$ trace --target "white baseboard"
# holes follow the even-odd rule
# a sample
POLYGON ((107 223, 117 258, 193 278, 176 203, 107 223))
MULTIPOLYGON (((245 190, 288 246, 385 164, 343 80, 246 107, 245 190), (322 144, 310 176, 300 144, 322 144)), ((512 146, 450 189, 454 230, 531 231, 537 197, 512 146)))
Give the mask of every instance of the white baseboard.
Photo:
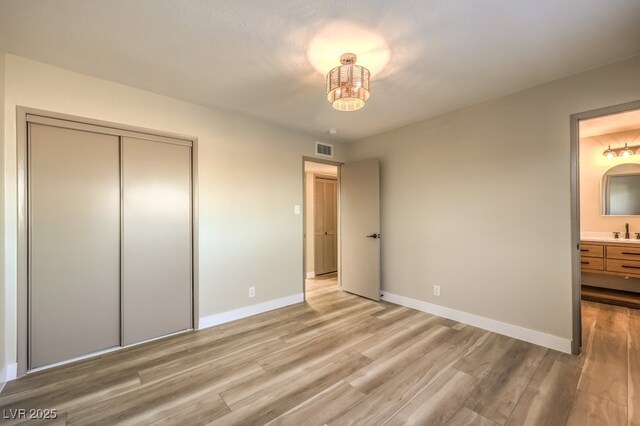
POLYGON ((13 380, 17 378, 17 363, 11 363, 13 364, 8 364, 4 366, 0 372, 0 393, 2 390, 6 382, 13 380))
POLYGON ((315 276, 315 272, 313 271, 309 272, 306 273, 306 278, 309 279, 314 278, 315 276))
POLYGON ((500 334, 535 344, 566 353, 571 353, 571 340, 515 325, 469 313, 437 305, 411 298, 390 293, 383 291, 382 296, 383 300, 400 305, 460 322, 500 334))
POLYGON ((304 301, 304 293, 300 293, 294 295, 257 304, 205 317, 199 319, 199 329, 206 328, 255 315, 261 313, 284 307, 304 301))
POLYGON ((17 363, 11 363, 13 364, 8 364, 6 368, 6 381, 10 381, 16 379, 17 377, 17 363))

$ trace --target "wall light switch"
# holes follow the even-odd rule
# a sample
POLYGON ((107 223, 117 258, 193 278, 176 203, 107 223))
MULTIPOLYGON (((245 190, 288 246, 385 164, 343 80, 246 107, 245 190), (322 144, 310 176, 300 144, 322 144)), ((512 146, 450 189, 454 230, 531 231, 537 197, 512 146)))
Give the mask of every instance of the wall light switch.
POLYGON ((433 292, 434 296, 440 297, 440 286, 434 285, 433 288, 433 292))
POLYGON ((300 205, 295 205, 294 208, 294 214, 296 215, 300 215, 301 213, 301 209, 300 205))

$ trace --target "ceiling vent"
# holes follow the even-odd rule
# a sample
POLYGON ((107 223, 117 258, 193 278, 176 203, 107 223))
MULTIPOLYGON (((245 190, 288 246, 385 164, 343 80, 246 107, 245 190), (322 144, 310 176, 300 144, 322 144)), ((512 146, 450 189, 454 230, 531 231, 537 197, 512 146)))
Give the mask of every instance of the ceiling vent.
POLYGON ((316 142, 315 148, 316 147, 315 151, 316 155, 324 157, 333 158, 333 145, 328 144, 319 142, 316 142))

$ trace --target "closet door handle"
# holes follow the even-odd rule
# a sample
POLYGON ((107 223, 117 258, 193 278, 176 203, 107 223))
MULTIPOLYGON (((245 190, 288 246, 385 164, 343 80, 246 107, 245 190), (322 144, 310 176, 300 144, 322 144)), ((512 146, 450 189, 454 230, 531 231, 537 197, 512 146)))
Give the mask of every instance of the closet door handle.
POLYGON ((374 234, 368 235, 366 237, 375 239, 380 238, 380 234, 372 233, 374 234))

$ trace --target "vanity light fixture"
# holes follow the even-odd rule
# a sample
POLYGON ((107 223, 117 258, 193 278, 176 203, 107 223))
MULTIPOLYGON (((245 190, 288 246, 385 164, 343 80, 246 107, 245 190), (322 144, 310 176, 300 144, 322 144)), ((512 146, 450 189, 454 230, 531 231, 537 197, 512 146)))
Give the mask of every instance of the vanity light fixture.
POLYGON ((616 152, 611 149, 610 145, 609 145, 607 150, 604 151, 603 155, 609 160, 610 160, 617 156, 616 152))
POLYGON ((341 66, 332 69, 326 76, 326 86, 327 98, 334 108, 340 111, 355 111, 360 109, 364 106, 370 95, 370 73, 368 69, 362 66, 354 64, 357 60, 357 56, 352 53, 344 53, 340 58, 341 66))
POLYGON ((603 153, 604 157, 606 157, 609 161, 616 157, 628 158, 630 155, 640 154, 640 146, 635 146, 629 147, 626 142, 624 148, 616 148, 612 149, 610 145, 608 147, 603 153))
POLYGON ((626 158, 635 153, 632 150, 628 148, 627 143, 625 143, 625 147, 621 150, 619 155, 624 158, 626 158))

